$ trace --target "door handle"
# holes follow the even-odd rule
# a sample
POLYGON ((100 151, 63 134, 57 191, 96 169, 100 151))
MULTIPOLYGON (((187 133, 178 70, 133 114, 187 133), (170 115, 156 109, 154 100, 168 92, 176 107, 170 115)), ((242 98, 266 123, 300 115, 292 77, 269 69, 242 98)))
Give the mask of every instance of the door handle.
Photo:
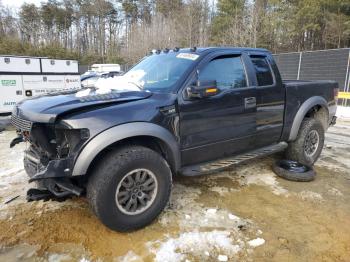
POLYGON ((256 107, 256 97, 246 97, 248 98, 244 98, 244 101, 245 109, 254 108, 256 107))

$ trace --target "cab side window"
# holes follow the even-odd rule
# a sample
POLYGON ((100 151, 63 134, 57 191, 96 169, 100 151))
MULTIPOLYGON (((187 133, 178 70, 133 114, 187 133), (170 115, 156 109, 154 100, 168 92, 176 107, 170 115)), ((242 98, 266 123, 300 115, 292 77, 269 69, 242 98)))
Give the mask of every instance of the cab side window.
POLYGON ((262 56, 251 56, 251 60, 254 66, 256 73, 258 84, 258 86, 266 86, 273 85, 273 83, 274 83, 272 74, 271 69, 267 60, 266 57, 262 56))
POLYGON ((239 56, 223 56, 216 58, 208 63, 199 73, 199 81, 212 80, 216 80, 218 89, 225 90, 246 87, 247 85, 246 76, 242 61, 239 56))

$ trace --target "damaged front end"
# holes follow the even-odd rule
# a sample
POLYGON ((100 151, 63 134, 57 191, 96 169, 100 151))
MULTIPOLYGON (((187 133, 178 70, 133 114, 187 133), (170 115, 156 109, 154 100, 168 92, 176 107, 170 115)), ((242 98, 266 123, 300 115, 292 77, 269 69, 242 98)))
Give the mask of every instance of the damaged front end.
POLYGON ((72 129, 59 125, 47 123, 34 123, 20 118, 12 114, 12 123, 16 128, 18 136, 11 143, 11 147, 20 142, 28 142, 28 146, 24 154, 24 167, 29 177, 29 182, 36 182, 38 188, 27 191, 27 199, 30 201, 44 199, 64 199, 73 195, 79 196, 84 192, 81 180, 72 178, 72 171, 76 155, 84 143, 89 137, 89 129, 72 129))

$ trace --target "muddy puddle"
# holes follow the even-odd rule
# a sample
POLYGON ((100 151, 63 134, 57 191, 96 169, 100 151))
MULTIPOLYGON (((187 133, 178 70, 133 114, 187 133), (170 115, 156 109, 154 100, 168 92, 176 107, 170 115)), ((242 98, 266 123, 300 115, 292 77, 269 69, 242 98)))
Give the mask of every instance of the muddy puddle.
POLYGON ((171 199, 167 208, 155 222, 146 228, 132 233, 116 233, 106 228, 94 217, 85 200, 76 198, 63 202, 25 202, 25 194, 28 186, 21 161, 24 144, 11 150, 6 145, 15 132, 4 132, 0 134, 0 261, 244 261, 350 261, 350 151, 350 139, 345 129, 335 127, 330 129, 323 155, 316 166, 317 176, 316 180, 310 183, 298 183, 286 181, 275 176, 271 170, 274 157, 252 161, 226 172, 222 172, 215 175, 191 178, 179 177, 175 179, 171 199))

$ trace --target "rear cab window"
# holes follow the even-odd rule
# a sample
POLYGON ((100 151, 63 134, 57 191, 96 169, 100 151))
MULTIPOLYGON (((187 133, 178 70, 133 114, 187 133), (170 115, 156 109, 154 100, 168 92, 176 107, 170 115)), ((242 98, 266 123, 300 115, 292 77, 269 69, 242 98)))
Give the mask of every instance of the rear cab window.
POLYGON ((242 61, 240 56, 234 56, 226 55, 224 56, 220 56, 215 58, 208 63, 200 72, 198 78, 201 81, 212 80, 216 80, 217 86, 220 90, 227 90, 239 88, 247 87, 247 81, 245 69, 242 61))
POLYGON ((259 86, 270 86, 274 84, 274 79, 270 65, 266 57, 264 56, 255 55, 251 55, 250 57, 254 67, 256 74, 258 85, 259 86))

